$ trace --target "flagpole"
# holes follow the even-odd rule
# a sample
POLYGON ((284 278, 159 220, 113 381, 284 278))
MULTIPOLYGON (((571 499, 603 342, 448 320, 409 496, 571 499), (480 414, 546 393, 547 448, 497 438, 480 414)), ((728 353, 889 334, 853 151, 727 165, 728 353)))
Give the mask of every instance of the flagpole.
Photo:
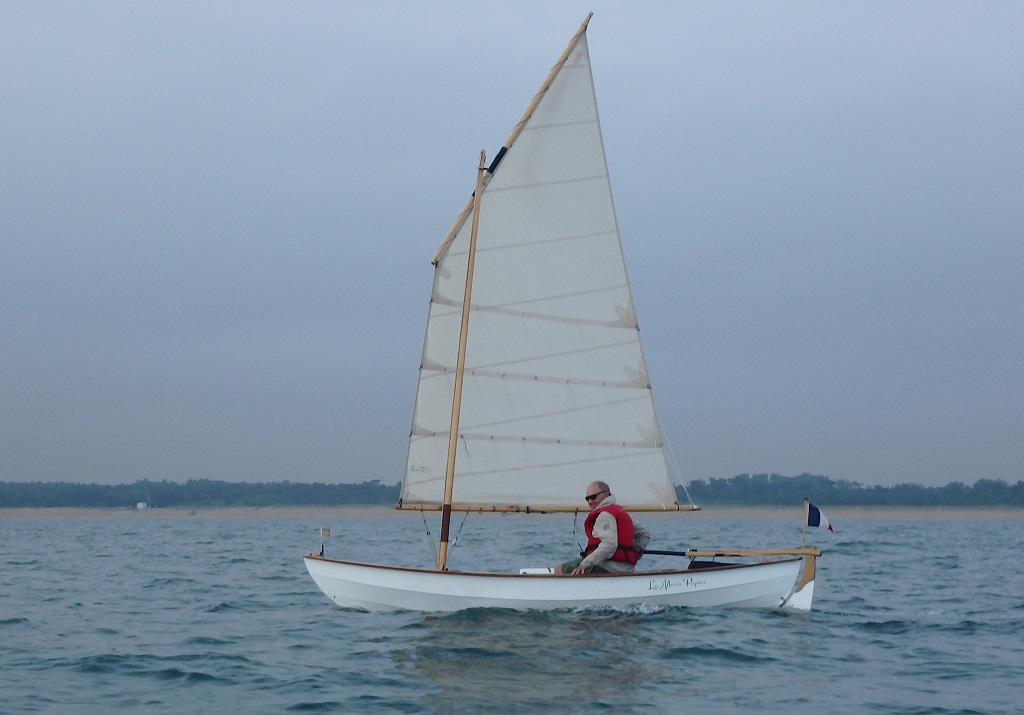
POLYGON ((323 557, 324 555, 324 546, 326 538, 330 536, 330 529, 326 527, 320 526, 321 545, 320 556, 323 557))
POLYGON ((808 522, 809 510, 809 499, 805 497, 803 501, 804 511, 803 527, 802 530, 801 547, 804 547, 806 542, 806 531, 808 522))

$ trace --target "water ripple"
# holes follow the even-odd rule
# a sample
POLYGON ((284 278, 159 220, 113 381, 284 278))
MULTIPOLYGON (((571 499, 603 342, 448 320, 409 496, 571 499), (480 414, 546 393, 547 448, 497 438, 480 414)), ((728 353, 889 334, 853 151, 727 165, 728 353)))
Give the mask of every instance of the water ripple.
MULTIPOLYGON (((990 579, 996 565, 1017 563, 1020 522, 917 522, 911 526, 869 520, 845 523, 824 547, 814 613, 656 609, 525 612, 480 609, 445 615, 359 613, 336 608, 318 591, 304 570, 300 555, 319 548, 320 519, 191 519, 75 520, 47 533, 0 520, 0 633, 0 680, 4 712, 136 712, 177 714, 201 701, 204 715, 295 712, 466 713, 583 713, 742 712, 1018 715, 1019 684, 1024 677, 1024 578, 1019 569, 1002 569, 1000 580, 990 579), (960 547, 956 552, 935 548, 936 534, 960 547)), ((572 519, 508 517, 467 520, 455 555, 465 566, 493 563, 493 531, 505 543, 523 546, 516 560, 529 565, 571 539, 572 519)), ((428 564, 431 550, 415 520, 387 519, 383 525, 358 516, 329 524, 338 542, 372 560, 428 564)), ((800 538, 799 530, 772 520, 665 520, 654 523, 666 546, 708 543, 751 548, 800 538)))

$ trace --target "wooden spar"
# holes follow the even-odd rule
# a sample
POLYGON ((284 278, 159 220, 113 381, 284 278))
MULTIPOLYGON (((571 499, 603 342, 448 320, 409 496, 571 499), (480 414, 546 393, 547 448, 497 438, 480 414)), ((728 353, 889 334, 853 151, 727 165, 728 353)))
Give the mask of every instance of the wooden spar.
MULTIPOLYGON (((449 512, 493 513, 582 513, 589 510, 585 507, 578 507, 558 505, 528 504, 524 505, 512 504, 475 504, 451 503, 449 512)), ((620 505, 628 512, 689 512, 702 510, 700 505, 685 505, 675 504, 666 506, 636 505, 627 505, 620 505)), ((423 511, 444 511, 444 505, 435 503, 400 502, 394 507, 398 510, 423 511)))
POLYGON ((466 278, 463 301, 460 334, 450 428, 442 511, 440 540, 437 566, 437 570, 445 570, 446 564, 453 493, 454 473, 457 450, 460 412, 464 375, 476 246, 486 161, 486 153, 481 150, 480 155, 476 188, 473 202, 473 216, 467 262, 466 278))
MULTIPOLYGON (((536 109, 574 48, 579 39, 586 31, 593 14, 591 11, 587 16, 566 47, 564 51, 552 68, 520 119, 513 129, 502 147, 505 151, 509 150, 536 109)), ((436 265, 445 250, 465 221, 474 205, 474 197, 470 197, 432 259, 432 263, 436 265)), ((484 179, 484 187, 490 180, 491 174, 487 173, 484 179)), ((482 187, 478 186, 475 196, 479 194, 482 187)))
POLYGON ((709 550, 693 549, 686 552, 688 556, 707 558, 720 557, 765 556, 821 556, 820 550, 812 546, 789 549, 747 550, 742 549, 732 550, 709 550))
POLYGON ((808 521, 809 511, 809 500, 805 497, 803 501, 804 513, 802 531, 801 542, 801 546, 804 546, 806 542, 806 533, 808 521))
MULTIPOLYGON (((801 546, 800 548, 788 549, 758 550, 706 550, 692 549, 684 551, 645 549, 643 554, 678 556, 693 558, 738 557, 767 556, 805 556, 813 558, 822 554, 816 547, 809 547, 801 546)), ((812 575, 810 580, 814 580, 812 575)))

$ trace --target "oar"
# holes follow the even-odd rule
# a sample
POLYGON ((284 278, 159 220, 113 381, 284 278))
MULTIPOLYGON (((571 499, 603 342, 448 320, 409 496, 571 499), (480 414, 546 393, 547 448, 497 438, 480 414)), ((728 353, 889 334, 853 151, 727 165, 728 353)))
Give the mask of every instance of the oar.
POLYGON ((693 556, 690 552, 676 551, 657 550, 649 549, 644 549, 643 554, 667 555, 676 556, 687 556, 691 557, 693 556))

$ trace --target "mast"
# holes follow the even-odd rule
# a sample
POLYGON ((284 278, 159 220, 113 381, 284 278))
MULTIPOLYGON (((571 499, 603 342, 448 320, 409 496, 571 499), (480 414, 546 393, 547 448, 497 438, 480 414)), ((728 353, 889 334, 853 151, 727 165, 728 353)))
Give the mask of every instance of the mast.
POLYGON ((467 270, 462 310, 460 334, 448 448, 442 510, 440 541, 438 555, 437 570, 446 570, 446 564, 452 503, 455 464, 458 440, 459 420, 464 374, 474 267, 480 211, 486 163, 486 154, 481 150, 479 162, 476 189, 473 195, 473 215, 467 263, 467 270))

